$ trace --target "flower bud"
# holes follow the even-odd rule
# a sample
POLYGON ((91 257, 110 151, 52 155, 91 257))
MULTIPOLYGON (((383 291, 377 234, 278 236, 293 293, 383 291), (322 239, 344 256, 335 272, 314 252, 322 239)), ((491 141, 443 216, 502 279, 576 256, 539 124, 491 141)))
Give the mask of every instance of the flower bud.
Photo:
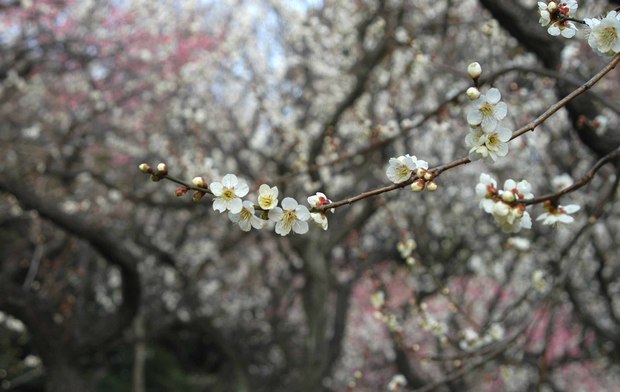
POLYGON ((429 172, 426 172, 423 177, 424 180, 429 181, 433 178, 433 174, 429 172))
POLYGON ((204 192, 198 191, 192 195, 192 199, 194 202, 198 202, 202 199, 205 194, 204 192))
POLYGON ((196 187, 205 188, 206 188, 206 183, 203 177, 197 176, 192 179, 192 185, 196 187))
POLYGON ((181 186, 177 188, 176 187, 175 194, 177 197, 181 197, 185 195, 188 192, 189 188, 185 186, 181 186))
POLYGON ((160 175, 167 175, 168 171, 167 165, 164 163, 159 163, 157 166, 157 174, 160 175))
POLYGON ((472 79, 477 80, 480 76, 482 72, 481 66, 478 62, 474 62, 470 64, 469 64, 467 68, 467 71, 469 75, 472 79))
POLYGON ((467 89, 466 93, 467 97, 471 100, 475 100, 479 98, 480 96, 481 95, 479 90, 475 87, 471 87, 467 89))
POLYGON ((153 182, 157 182, 161 180, 161 176, 160 178, 157 174, 153 174, 151 175, 151 179, 153 182))
POLYGON ((423 168, 418 168, 416 172, 417 177, 422 178, 427 174, 427 171, 423 168))
POLYGON ((503 200, 508 203, 512 203, 515 199, 513 192, 509 191, 503 191, 501 195, 502 199, 503 200))
POLYGON ((420 179, 418 179, 411 184, 411 191, 415 192, 419 192, 425 189, 425 181, 420 179))
POLYGON ((433 181, 429 181, 427 185, 427 190, 431 192, 432 192, 436 191, 438 187, 436 183, 433 181))
POLYGON ((145 163, 141 163, 139 166, 139 170, 144 173, 151 174, 153 173, 152 169, 149 165, 145 163))
POLYGON ((557 5, 556 3, 552 1, 553 2, 548 3, 547 8, 548 11, 551 12, 555 11, 557 9, 557 5))

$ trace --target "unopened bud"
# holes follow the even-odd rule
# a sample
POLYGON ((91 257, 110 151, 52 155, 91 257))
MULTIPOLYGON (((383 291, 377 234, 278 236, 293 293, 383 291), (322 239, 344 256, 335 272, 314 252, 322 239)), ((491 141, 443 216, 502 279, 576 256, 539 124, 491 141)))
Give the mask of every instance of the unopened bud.
POLYGON ((547 6, 548 11, 551 12, 555 11, 557 9, 557 5, 554 1, 550 2, 547 6))
POLYGON ((161 177, 156 174, 152 174, 151 176, 151 180, 154 182, 157 182, 161 180, 161 177))
POLYGON ((175 193, 177 197, 181 197, 185 195, 188 192, 189 188, 185 186, 181 186, 181 187, 176 188, 175 193))
POLYGON ((157 166, 157 174, 161 175, 165 175, 168 173, 168 169, 166 164, 164 163, 159 163, 157 166))
POLYGON ((418 179, 411 184, 411 191, 416 192, 421 192, 425 187, 425 181, 420 179, 418 179))
POLYGON ((426 172, 423 177, 424 180, 428 181, 432 179, 433 178, 433 174, 429 172, 426 172))
POLYGON ((418 168, 416 172, 417 177, 422 178, 427 174, 427 171, 423 168, 418 168))
POLYGON ((139 170, 144 173, 150 174, 152 173, 152 169, 149 164, 143 163, 139 165, 139 170))
POLYGON ((206 188, 206 183, 203 177, 197 176, 199 177, 194 177, 192 180, 192 185, 196 187, 205 188, 206 188))
POLYGON ((436 183, 433 181, 429 181, 427 184, 427 190, 431 192, 432 192, 436 191, 438 187, 436 183))
POLYGON ((471 100, 475 100, 479 98, 480 96, 481 95, 479 90, 475 87, 471 87, 467 89, 466 93, 467 97, 471 100))
POLYGON ((505 191, 501 193, 502 200, 503 200, 508 203, 512 203, 515 199, 513 192, 509 191, 505 191))
POLYGON ((481 66, 478 62, 474 62, 470 64, 469 64, 467 68, 467 71, 469 75, 472 79, 477 80, 480 76, 482 72, 481 66))
POLYGON ((192 195, 192 200, 195 202, 197 202, 201 200, 205 194, 204 192, 198 191, 192 195))

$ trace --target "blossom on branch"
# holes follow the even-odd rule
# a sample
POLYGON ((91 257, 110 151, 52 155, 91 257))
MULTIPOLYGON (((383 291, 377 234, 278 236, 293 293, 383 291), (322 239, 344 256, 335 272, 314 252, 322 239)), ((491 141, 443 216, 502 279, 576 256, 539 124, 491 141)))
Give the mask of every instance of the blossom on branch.
POLYGON ((228 214, 229 218, 233 223, 237 223, 242 231, 250 231, 253 226, 256 229, 261 229, 263 225, 263 220, 256 216, 254 206, 252 202, 245 200, 242 204, 242 208, 239 213, 235 213, 229 212, 228 214))
POLYGON ((418 169, 428 169, 428 165, 427 161, 419 160, 414 156, 407 154, 396 158, 391 158, 389 161, 389 166, 386 171, 387 177, 393 182, 397 184, 407 181, 411 176, 412 173, 418 169))
POLYGON ((555 36, 561 35, 566 38, 570 38, 574 37, 577 31, 576 25, 566 18, 572 18, 578 7, 576 0, 567 0, 557 3, 554 0, 548 3, 544 2, 538 2, 539 12, 540 17, 539 22, 543 27, 548 27, 547 31, 550 35, 555 36))
MULTIPOLYGON (((317 192, 316 194, 307 198, 307 200, 311 207, 318 208, 324 205, 330 204, 332 201, 327 198, 323 193, 317 192)), ((323 230, 327 230, 328 226, 328 221, 326 216, 324 212, 311 212, 310 215, 314 222, 318 224, 323 230)), ((333 213, 334 209, 329 210, 333 213)))
POLYGON ((495 131, 500 121, 506 117, 507 113, 507 106, 504 102, 500 102, 501 94, 497 88, 490 88, 486 95, 481 95, 478 99, 473 102, 473 107, 467 115, 468 124, 472 126, 480 126, 483 131, 488 133, 495 131))
POLYGON ((246 182, 238 179, 236 175, 232 174, 228 174, 223 177, 222 182, 212 182, 209 187, 215 197, 213 201, 213 209, 220 212, 228 210, 234 214, 240 213, 242 209, 242 202, 241 198, 245 196, 249 192, 249 188, 246 182))
POLYGON ((507 142, 511 139, 512 133, 509 129, 499 125, 494 132, 485 132, 479 127, 470 128, 470 132, 465 139, 466 146, 470 147, 469 154, 469 159, 473 161, 479 159, 483 159, 494 162, 500 157, 503 157, 507 155, 509 150, 507 142))
POLYGON ((270 210, 276 207, 278 202, 278 188, 274 186, 273 188, 266 184, 262 184, 259 188, 258 203, 260 207, 264 210, 270 210))
POLYGON ((476 194, 483 198, 480 203, 480 207, 486 212, 493 216, 497 224, 501 227, 502 231, 515 233, 520 231, 523 227, 527 229, 531 228, 531 219, 529 214, 525 209, 525 205, 516 202, 534 197, 531 191, 531 186, 527 181, 523 180, 518 183, 511 179, 505 181, 503 190, 498 190, 496 181, 492 177, 482 172, 480 176, 480 181, 476 186, 476 194))
POLYGON ((308 225, 306 221, 311 217, 309 211, 306 206, 299 205, 297 201, 290 197, 285 197, 282 202, 282 208, 276 207, 268 212, 268 216, 271 221, 276 222, 275 229, 276 233, 282 236, 288 235, 292 229, 292 231, 299 234, 305 234, 308 230, 308 225))
POLYGON ((588 44, 597 52, 604 55, 611 55, 620 52, 620 14, 616 11, 611 11, 602 19, 585 19, 586 23, 591 29, 588 35, 588 44))
POLYGON ((579 211, 581 206, 573 204, 565 206, 559 205, 557 206, 548 200, 544 205, 546 212, 540 215, 537 219, 537 221, 542 220, 542 224, 547 225, 556 225, 560 223, 568 224, 574 222, 574 217, 567 215, 579 211))

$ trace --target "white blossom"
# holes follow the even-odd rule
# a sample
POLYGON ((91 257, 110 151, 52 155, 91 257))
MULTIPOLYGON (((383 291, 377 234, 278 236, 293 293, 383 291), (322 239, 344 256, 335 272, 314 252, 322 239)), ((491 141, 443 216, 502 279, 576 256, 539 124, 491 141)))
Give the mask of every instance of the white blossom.
POLYGON ((474 126, 480 125, 483 132, 493 132, 496 128, 501 120, 505 118, 507 114, 507 105, 499 100, 501 99, 501 94, 497 88, 490 88, 486 95, 482 95, 477 100, 472 103, 473 107, 468 113, 467 118, 469 125, 474 126))
POLYGON ((565 206, 560 205, 556 207, 549 203, 545 203, 546 212, 540 215, 537 219, 538 222, 542 220, 542 224, 547 225, 555 225, 559 223, 568 224, 573 222, 574 218, 567 214, 571 214, 580 210, 580 206, 573 204, 565 206))
POLYGON ((511 139, 512 133, 508 128, 498 125, 494 132, 485 132, 479 127, 470 128, 470 132, 465 139, 466 146, 470 147, 469 154, 469 159, 473 161, 479 159, 483 159, 494 162, 500 157, 506 156, 509 150, 507 142, 511 139))
POLYGON ((420 168, 424 169, 428 169, 428 165, 427 161, 419 160, 414 156, 407 154, 396 158, 391 158, 389 161, 389 166, 386 171, 387 177, 393 182, 398 184, 408 180, 413 172, 420 168))
POLYGON ((481 198, 480 207, 486 212, 492 215, 498 224, 504 232, 510 232, 514 233, 519 232, 522 228, 531 229, 531 219, 523 204, 513 204, 516 201, 533 198, 531 191, 531 186, 527 181, 523 180, 518 183, 510 179, 505 181, 503 190, 498 190, 495 180, 485 173, 481 173, 480 177, 480 181, 476 186, 476 194, 481 198))
MULTIPOLYGON (((323 193, 317 192, 316 194, 307 198, 309 205, 314 208, 318 208, 324 205, 330 204, 332 201, 327 198, 323 193)), ((328 226, 328 221, 327 217, 324 212, 311 212, 310 216, 314 222, 318 224, 323 230, 327 230, 328 226)), ((329 210, 333 213, 334 209, 329 210)))
POLYGON ((241 198, 245 196, 249 192, 249 188, 246 182, 238 179, 236 175, 232 174, 228 174, 223 177, 222 182, 214 182, 210 184, 209 188, 215 197, 213 201, 213 209, 222 212, 228 210, 234 214, 236 214, 240 212, 242 208, 242 202, 241 198))
POLYGON ((297 201, 290 197, 285 197, 282 202, 282 208, 276 207, 268 212, 269 220, 276 222, 275 229, 276 233, 284 236, 289 234, 291 230, 296 233, 301 234, 305 234, 308 230, 308 225, 306 221, 310 218, 309 210, 304 205, 299 205, 297 201))
POLYGON ((252 202, 245 200, 247 201, 243 201, 242 208, 239 213, 235 213, 229 212, 228 214, 229 218, 233 223, 237 223, 242 231, 250 231, 253 226, 256 229, 261 229, 263 225, 263 220, 256 216, 254 206, 252 202))
POLYGON ((588 44, 597 52, 604 55, 611 55, 620 52, 620 14, 615 10, 610 12, 602 19, 585 19, 586 24, 589 26, 590 30, 588 37, 588 44))
POLYGON ((566 18, 572 18, 578 7, 576 0, 568 0, 557 3, 554 0, 548 3, 544 2, 538 2, 538 10, 540 17, 539 22, 543 27, 547 27, 547 30, 550 35, 555 36, 561 35, 566 38, 573 38, 578 30, 575 24, 566 18))
POLYGON ((403 390, 401 389, 407 385, 407 383, 406 378, 401 374, 396 374, 398 375, 394 375, 388 385, 388 390, 391 391, 398 391, 403 390))
POLYGON ((260 207, 264 210, 270 210, 276 207, 278 202, 278 188, 274 186, 273 188, 266 184, 262 184, 259 188, 258 203, 260 207))

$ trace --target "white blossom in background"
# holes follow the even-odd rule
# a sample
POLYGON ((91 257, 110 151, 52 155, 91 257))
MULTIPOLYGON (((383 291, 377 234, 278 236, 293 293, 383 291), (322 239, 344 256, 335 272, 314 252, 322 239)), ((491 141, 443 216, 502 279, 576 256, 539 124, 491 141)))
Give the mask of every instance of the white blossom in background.
POLYGON ((245 200, 242 204, 242 208, 239 213, 235 213, 229 212, 228 214, 229 218, 233 223, 237 223, 242 231, 250 231, 253 226, 256 229, 261 229, 263 225, 263 220, 256 216, 254 206, 252 202, 245 200))
POLYGON ((309 210, 304 205, 299 205, 297 201, 290 197, 285 197, 282 202, 282 208, 276 207, 268 212, 268 216, 270 221, 276 222, 275 229, 276 233, 282 236, 288 235, 292 231, 298 234, 305 234, 308 230, 308 225, 306 221, 310 218, 309 210))
POLYGON ((401 374, 396 374, 398 375, 394 375, 388 385, 388 391, 401 391, 407 384, 406 378, 401 374))
POLYGON ((542 294, 546 293, 550 288, 546 273, 541 269, 533 271, 532 276, 532 282, 534 290, 539 293, 542 294))
POLYGON ((241 198, 248 194, 249 188, 246 182, 238 179, 236 175, 232 174, 228 174, 223 177, 222 182, 212 182, 209 187, 215 197, 213 201, 213 209, 220 212, 228 210, 234 214, 239 213, 242 209, 242 202, 241 198))
POLYGON ((501 120, 505 118, 507 114, 507 106, 504 102, 500 102, 501 94, 497 88, 492 88, 488 90, 487 94, 482 95, 472 103, 473 107, 467 114, 467 118, 468 124, 475 127, 479 125, 484 132, 493 132, 496 128, 501 120))
POLYGON ((475 350, 480 347, 483 343, 478 333, 470 328, 465 328, 461 334, 462 336, 459 342, 459 346, 462 350, 467 351, 471 351, 475 350))
POLYGON ((515 249, 521 251, 525 251, 529 250, 531 246, 531 242, 527 238, 519 237, 510 237, 507 242, 507 246, 515 249))
POLYGON ((570 175, 566 173, 562 174, 554 177, 551 181, 552 186, 556 191, 560 191, 572 185, 574 181, 570 175))
POLYGON ((566 38, 570 38, 574 37, 577 31, 576 24, 564 18, 572 18, 578 7, 576 0, 566 0, 558 3, 554 1, 547 2, 538 2, 538 12, 540 16, 539 23, 544 27, 548 27, 547 31, 550 35, 555 36, 561 35, 566 38))
POLYGON ((259 187, 258 204, 263 210, 270 210, 276 207, 278 202, 278 188, 274 186, 273 188, 266 184, 263 184, 259 187))
POLYGON ((604 18, 600 19, 596 18, 590 19, 585 19, 586 24, 589 26, 590 30, 588 37, 588 43, 594 50, 600 54, 612 56, 611 55, 620 52, 620 14, 615 10, 609 12, 604 18))
POLYGON ((484 159, 487 161, 495 162, 499 157, 503 157, 507 155, 509 150, 508 146, 508 142, 512 136, 512 132, 508 128, 498 125, 494 132, 485 132, 479 127, 472 127, 465 140, 467 147, 470 147, 469 154, 469 159, 473 161, 480 159, 484 159))
POLYGON ((546 212, 537 217, 537 221, 542 221, 542 224, 547 225, 557 225, 558 223, 569 224, 574 222, 574 218, 568 214, 576 213, 579 209, 580 211, 580 206, 573 204, 565 206, 559 205, 557 207, 550 203, 545 203, 544 209, 545 207, 546 212))
POLYGON ((396 184, 404 182, 408 180, 413 172, 420 168, 424 169, 428 169, 428 163, 422 160, 418 160, 417 157, 408 154, 395 158, 391 158, 389 161, 389 166, 386 171, 386 174, 389 179, 396 184))
MULTIPOLYGON (((330 204, 332 201, 327 198, 323 193, 317 192, 316 194, 307 198, 309 205, 314 208, 318 208, 324 205, 330 204)), ((318 224, 323 230, 327 230, 328 226, 328 220, 326 215, 322 212, 311 212, 310 216, 314 222, 318 224)), ((329 210, 333 213, 334 209, 329 210)))

